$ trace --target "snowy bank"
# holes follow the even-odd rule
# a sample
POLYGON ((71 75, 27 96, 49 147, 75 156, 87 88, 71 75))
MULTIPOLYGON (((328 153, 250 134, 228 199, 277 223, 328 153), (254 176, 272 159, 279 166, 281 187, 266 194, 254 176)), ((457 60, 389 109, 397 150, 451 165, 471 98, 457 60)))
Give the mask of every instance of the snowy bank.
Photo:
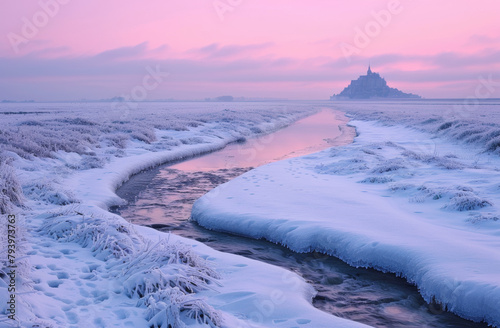
MULTIPOLYGON (((2 251, 0 275, 1 324, 11 326, 70 327, 147 327, 151 326, 192 327, 366 327, 360 324, 325 314, 310 304, 315 292, 302 278, 288 271, 237 256, 218 252, 198 242, 127 223, 124 219, 107 211, 108 206, 123 202, 114 193, 115 189, 133 174, 164 162, 187 157, 221 148, 228 143, 258 134, 271 132, 316 111, 311 105, 250 104, 231 104, 231 109, 222 104, 195 104, 143 104, 144 108, 125 117, 120 113, 101 114, 103 105, 61 104, 25 109, 2 108, 7 119, 5 132, 0 139, 0 147, 9 159, 9 166, 2 164, 2 176, 10 177, 6 184, 10 192, 3 209, 7 214, 16 214, 18 249, 16 263, 19 267, 16 290, 16 322, 7 318, 7 252, 2 251), (26 199, 16 199, 18 186, 22 187, 26 199), (11 164, 16 170, 19 180, 13 176, 11 164)), ((2 250, 6 249, 7 241, 2 239, 2 250)))
POLYGON ((495 154, 482 152, 480 147, 453 142, 448 139, 396 125, 390 126, 375 122, 353 121, 359 134, 352 145, 332 149, 311 155, 270 164, 253 170, 213 190, 198 200, 193 207, 192 219, 207 228, 280 243, 297 252, 318 251, 338 257, 354 266, 369 267, 398 274, 417 285, 425 300, 441 303, 450 311, 469 319, 500 326, 500 224, 498 206, 500 202, 500 159, 495 154))

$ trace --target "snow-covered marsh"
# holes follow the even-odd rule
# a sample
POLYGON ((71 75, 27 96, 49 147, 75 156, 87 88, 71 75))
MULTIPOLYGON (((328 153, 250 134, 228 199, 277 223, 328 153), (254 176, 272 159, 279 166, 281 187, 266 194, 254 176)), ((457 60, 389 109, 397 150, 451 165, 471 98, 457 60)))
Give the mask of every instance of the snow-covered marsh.
MULTIPOLYGON (((417 129, 431 134, 435 137, 441 137, 461 142, 466 145, 473 145, 485 151, 500 153, 500 99, 466 99, 462 100, 436 100, 380 101, 338 102, 330 103, 331 107, 347 113, 353 119, 360 120, 377 121, 392 125, 401 125, 417 129)), ((423 146, 432 147, 432 140, 417 140, 414 142, 421 142, 423 146)))
MULTIPOLYGON (((243 103, 236 105, 224 103, 139 103, 135 110, 125 110, 113 103, 57 103, 55 104, 0 104, 0 119, 2 123, 0 130, 0 150, 8 150, 26 158, 39 157, 52 157, 59 151, 74 153, 92 158, 96 165, 103 165, 106 157, 98 156, 99 149, 112 147, 117 154, 132 141, 139 141, 151 145, 150 149, 168 149, 185 144, 203 143, 203 139, 197 139, 187 133, 185 138, 173 138, 168 136, 158 137, 156 130, 188 131, 197 127, 204 131, 223 138, 230 134, 242 137, 277 129, 306 114, 309 109, 290 103, 243 103)), ((87 159, 90 163, 86 166, 92 168, 92 159, 87 159)))
MULTIPOLYGON (((362 102, 334 106, 359 119, 350 123, 355 126, 359 134, 352 145, 336 148, 311 155, 270 164, 253 170, 213 190, 195 203, 191 217, 200 224, 211 229, 235 233, 255 238, 262 238, 285 245, 298 252, 319 251, 339 257, 354 266, 370 267, 399 274, 417 286, 425 300, 440 303, 450 311, 469 319, 500 326, 500 259, 498 249, 500 245, 500 227, 498 223, 500 198, 500 157, 488 145, 495 137, 493 132, 499 125, 498 106, 487 106, 492 113, 490 117, 476 120, 471 118, 458 129, 489 127, 476 142, 459 138, 458 134, 438 128, 448 120, 445 109, 448 104, 422 108, 395 103, 362 102)), ((479 115, 489 115, 487 111, 479 115)))
MULTIPOLYGON (((363 325, 334 317, 316 309, 310 304, 315 292, 300 276, 279 268, 216 251, 200 243, 131 224, 107 211, 108 206, 122 202, 114 193, 117 187, 135 173, 159 164, 222 148, 228 143, 276 130, 319 110, 314 104, 286 103, 144 103, 132 112, 117 110, 110 104, 1 104, 0 149, 9 163, 1 169, 10 189, 5 207, 6 214, 17 213, 18 249, 16 264, 24 268, 17 276, 16 321, 7 318, 8 277, 2 272, 0 282, 1 324, 11 326, 68 327, 186 327, 332 327, 363 327, 363 325)), ((5 272, 7 263, 6 252, 1 251, 1 270, 5 272)), ((2 238, 2 251, 7 243, 2 238)))

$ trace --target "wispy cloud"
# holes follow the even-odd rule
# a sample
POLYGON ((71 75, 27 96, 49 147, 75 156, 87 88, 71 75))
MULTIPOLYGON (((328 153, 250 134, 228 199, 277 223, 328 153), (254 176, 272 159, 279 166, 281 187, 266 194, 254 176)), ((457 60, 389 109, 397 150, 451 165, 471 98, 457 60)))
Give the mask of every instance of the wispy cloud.
POLYGON ((255 44, 245 45, 225 45, 223 46, 216 43, 211 44, 206 46, 188 51, 188 53, 201 55, 207 58, 214 59, 225 59, 229 57, 242 56, 247 56, 272 47, 275 43, 268 42, 266 43, 255 44))
POLYGON ((480 45, 488 47, 492 47, 496 45, 500 44, 500 35, 494 36, 487 35, 483 34, 475 34, 470 37, 469 38, 466 43, 468 45, 480 45))
POLYGON ((133 46, 122 47, 102 52, 94 56, 94 58, 99 59, 108 59, 110 60, 128 58, 136 58, 145 54, 148 47, 148 42, 143 42, 143 43, 133 46))

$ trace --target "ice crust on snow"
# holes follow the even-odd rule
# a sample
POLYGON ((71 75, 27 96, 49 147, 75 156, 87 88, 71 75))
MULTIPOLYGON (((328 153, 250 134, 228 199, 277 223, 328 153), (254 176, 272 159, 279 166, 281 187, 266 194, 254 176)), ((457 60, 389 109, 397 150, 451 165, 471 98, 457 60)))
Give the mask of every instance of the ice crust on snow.
POLYGON ((354 266, 369 267, 398 274, 417 285, 425 300, 441 303, 450 311, 468 319, 500 325, 500 228, 498 221, 500 158, 491 152, 482 152, 484 144, 467 144, 436 132, 432 134, 405 127, 395 119, 390 124, 371 121, 351 121, 359 133, 352 145, 335 148, 312 155, 281 161, 257 168, 216 188, 198 200, 193 207, 192 219, 207 228, 255 238, 262 238, 284 245, 297 252, 318 251, 338 257, 354 266))

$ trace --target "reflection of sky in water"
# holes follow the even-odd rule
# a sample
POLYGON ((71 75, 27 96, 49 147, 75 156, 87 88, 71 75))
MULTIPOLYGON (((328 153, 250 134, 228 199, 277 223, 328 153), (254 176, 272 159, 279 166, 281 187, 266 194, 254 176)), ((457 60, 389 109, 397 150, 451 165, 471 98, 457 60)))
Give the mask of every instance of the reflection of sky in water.
POLYGON ((313 304, 322 310, 338 316, 366 323, 379 328, 405 327, 412 328, 483 328, 487 325, 469 322, 448 313, 432 312, 414 287, 394 275, 351 267, 337 259, 317 253, 299 254, 270 243, 206 230, 188 220, 193 202, 211 189, 247 171, 249 166, 255 167, 279 159, 308 154, 333 146, 350 143, 354 135, 354 129, 346 129, 342 137, 337 125, 347 122, 345 118, 336 119, 333 111, 325 110, 274 133, 242 144, 233 144, 220 151, 196 158, 171 166, 161 167, 152 179, 140 179, 141 173, 126 183, 117 191, 120 197, 126 198, 130 204, 119 208, 117 212, 129 221, 138 224, 153 225, 157 228, 200 241, 218 250, 243 256, 283 267, 298 273, 313 285, 318 292, 313 304))
POLYGON ((309 154, 333 146, 351 142, 354 134, 349 127, 343 135, 339 129, 339 125, 346 123, 347 119, 340 114, 336 114, 330 110, 323 111, 299 121, 277 132, 254 139, 249 139, 246 143, 229 145, 225 149, 171 166, 171 168, 189 171, 202 171, 226 168, 241 167, 256 167, 274 161, 291 157, 309 154))

